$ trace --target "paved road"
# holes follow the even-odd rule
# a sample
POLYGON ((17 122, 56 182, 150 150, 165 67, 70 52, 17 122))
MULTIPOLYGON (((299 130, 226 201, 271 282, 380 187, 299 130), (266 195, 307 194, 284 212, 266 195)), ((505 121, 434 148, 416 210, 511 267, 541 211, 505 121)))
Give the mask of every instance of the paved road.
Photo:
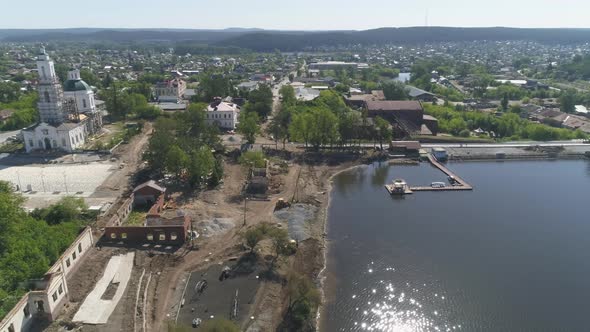
POLYGON ((560 147, 583 146, 588 146, 590 149, 590 144, 579 141, 561 141, 539 142, 529 141, 527 142, 518 142, 496 143, 469 143, 465 144, 451 143, 436 143, 430 144, 428 143, 422 144, 422 147, 427 148, 433 148, 437 147, 448 148, 458 148, 462 147, 469 148, 496 148, 509 147, 522 148, 531 146, 550 147, 560 147))

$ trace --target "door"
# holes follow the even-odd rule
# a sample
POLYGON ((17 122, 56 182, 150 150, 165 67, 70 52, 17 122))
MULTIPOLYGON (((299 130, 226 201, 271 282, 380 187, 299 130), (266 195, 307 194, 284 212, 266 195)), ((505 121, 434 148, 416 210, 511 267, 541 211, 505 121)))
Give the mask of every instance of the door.
POLYGON ((51 143, 49 139, 50 138, 45 138, 44 140, 45 144, 45 149, 47 150, 51 150, 52 148, 51 143))

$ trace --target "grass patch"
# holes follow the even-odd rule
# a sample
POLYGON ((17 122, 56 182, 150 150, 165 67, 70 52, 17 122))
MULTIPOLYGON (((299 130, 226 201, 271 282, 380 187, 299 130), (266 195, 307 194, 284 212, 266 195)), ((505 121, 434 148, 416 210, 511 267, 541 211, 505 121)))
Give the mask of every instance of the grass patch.
POLYGON ((142 212, 132 211, 129 216, 125 224, 129 226, 143 226, 146 218, 147 214, 146 212, 142 212))
POLYGON ((24 145, 21 143, 14 142, 10 142, 0 146, 0 153, 11 153, 24 149, 24 145))

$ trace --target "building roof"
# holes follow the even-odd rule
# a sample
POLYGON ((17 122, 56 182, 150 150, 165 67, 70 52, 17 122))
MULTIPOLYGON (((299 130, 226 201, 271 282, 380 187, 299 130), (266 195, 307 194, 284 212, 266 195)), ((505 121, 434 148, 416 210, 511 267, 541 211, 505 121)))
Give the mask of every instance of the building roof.
POLYGON ((207 111, 211 112, 212 111, 238 111, 241 109, 240 108, 237 104, 225 102, 213 102, 215 103, 211 103, 207 108, 207 111))
POLYGON ((422 95, 428 95, 433 96, 435 95, 427 91, 411 86, 406 86, 406 89, 410 97, 415 98, 422 95))
POLYGON ((142 189, 147 187, 152 188, 163 193, 164 192, 166 191, 166 188, 163 187, 158 185, 154 180, 150 180, 136 187, 133 191, 134 193, 142 189))
POLYGON ((366 100, 367 110, 380 111, 423 111, 422 104, 418 101, 382 101, 366 100))
POLYGON ((91 87, 85 82, 82 80, 67 80, 64 84, 64 91, 68 92, 79 91, 92 91, 91 87))

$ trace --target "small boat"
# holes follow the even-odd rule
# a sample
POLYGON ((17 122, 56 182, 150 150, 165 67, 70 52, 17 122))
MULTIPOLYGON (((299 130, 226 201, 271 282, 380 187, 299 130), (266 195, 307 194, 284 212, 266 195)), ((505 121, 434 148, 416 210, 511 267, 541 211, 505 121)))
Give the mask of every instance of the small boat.
POLYGON ((400 179, 396 179, 391 183, 393 184, 385 185, 385 187, 391 195, 401 195, 410 194, 414 193, 412 191, 405 181, 406 180, 400 179))

